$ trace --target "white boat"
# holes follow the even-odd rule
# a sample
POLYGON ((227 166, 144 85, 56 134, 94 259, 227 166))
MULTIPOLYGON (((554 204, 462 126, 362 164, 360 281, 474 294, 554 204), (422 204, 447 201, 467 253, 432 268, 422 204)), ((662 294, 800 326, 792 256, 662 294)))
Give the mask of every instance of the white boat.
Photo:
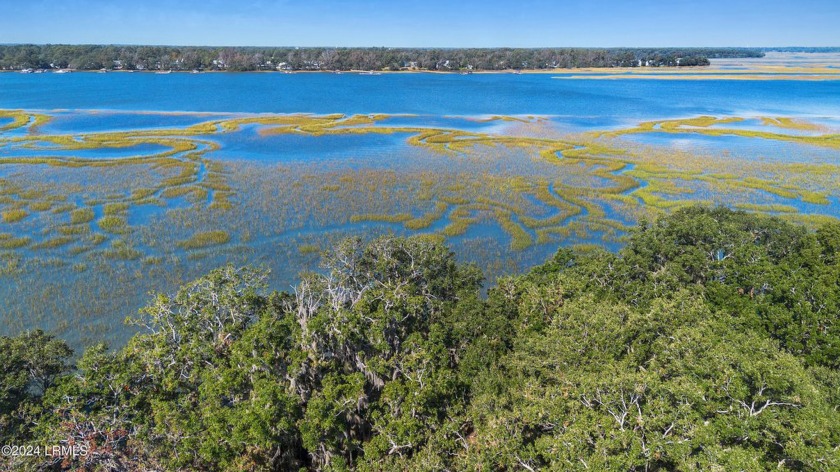
POLYGON ((53 73, 60 74, 70 73, 70 71, 68 70, 62 69, 58 69, 60 70, 57 70, 53 73))
POLYGON ((169 74, 173 71, 170 70, 166 70, 168 71, 157 71, 156 74, 169 74))
POLYGON ((23 69, 19 72, 25 74, 33 73, 33 70, 28 68, 27 69, 23 69))

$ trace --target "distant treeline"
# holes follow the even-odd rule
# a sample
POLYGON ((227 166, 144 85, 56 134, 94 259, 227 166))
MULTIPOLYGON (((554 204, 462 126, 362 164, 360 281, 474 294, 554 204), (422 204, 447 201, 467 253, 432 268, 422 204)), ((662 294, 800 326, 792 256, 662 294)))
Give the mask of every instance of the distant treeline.
POLYGON ((770 47, 768 48, 759 48, 763 52, 778 52, 801 53, 840 53, 840 47, 770 47))
POLYGON ((756 49, 732 48, 615 48, 605 49, 559 48, 519 49, 509 48, 471 49, 375 48, 333 48, 193 47, 89 45, 0 45, 0 70, 36 69, 121 70, 218 70, 241 71, 268 70, 500 70, 596 67, 639 67, 702 66, 709 64, 708 58, 763 57, 763 51, 756 49))

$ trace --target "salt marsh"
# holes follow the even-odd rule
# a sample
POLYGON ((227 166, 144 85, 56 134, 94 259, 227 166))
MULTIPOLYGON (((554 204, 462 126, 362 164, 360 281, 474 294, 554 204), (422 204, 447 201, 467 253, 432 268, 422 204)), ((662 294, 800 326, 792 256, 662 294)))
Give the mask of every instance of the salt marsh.
POLYGON ((490 279, 540 263, 561 246, 596 244, 615 250, 634 223, 694 202, 716 203, 808 222, 840 217, 840 121, 832 113, 840 108, 840 95, 834 82, 806 82, 792 90, 764 81, 731 83, 717 88, 714 81, 669 81, 658 88, 641 81, 556 81, 550 77, 393 75, 370 78, 317 75, 286 77, 264 74, 244 74, 222 78, 177 76, 74 74, 70 77, 0 77, 7 86, 0 96, 0 312, 4 334, 36 327, 50 329, 80 345, 103 339, 119 344, 132 333, 121 322, 147 299, 147 291, 167 291, 226 262, 262 264, 271 269, 274 287, 290 287, 301 270, 317 270, 318 252, 347 235, 420 234, 447 241, 463 259, 477 263, 490 279), (238 102, 231 91, 218 89, 212 99, 205 95, 214 81, 233 81, 255 92, 238 102), (160 91, 151 101, 130 97, 110 100, 121 86, 160 91), (94 82, 106 89, 100 100, 86 89, 94 82), (83 93, 64 96, 69 80, 83 93))

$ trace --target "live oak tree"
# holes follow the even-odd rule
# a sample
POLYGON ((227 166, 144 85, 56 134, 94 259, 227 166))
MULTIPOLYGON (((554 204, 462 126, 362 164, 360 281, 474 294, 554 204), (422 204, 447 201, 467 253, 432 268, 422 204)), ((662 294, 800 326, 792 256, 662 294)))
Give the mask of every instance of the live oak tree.
POLYGON ((40 331, 0 339, 0 434, 4 443, 86 445, 91 453, 80 457, 4 457, 2 467, 18 470, 709 470, 835 470, 840 468, 840 327, 840 224, 824 224, 814 231, 776 219, 723 209, 687 208, 652 222, 641 222, 620 252, 559 250, 551 260, 523 274, 501 278, 483 294, 480 270, 459 263, 448 248, 427 237, 344 240, 326 253, 319 271, 304 274, 292 293, 268 292, 262 269, 222 267, 169 295, 159 294, 131 322, 142 329, 121 349, 92 345, 71 365, 72 352, 65 343, 40 331))
POLYGON ((0 444, 20 444, 21 440, 29 439, 30 435, 26 426, 32 414, 32 409, 37 408, 42 397, 54 384, 58 379, 70 369, 69 360, 73 353, 67 343, 39 330, 35 330, 16 337, 0 337, 0 444))

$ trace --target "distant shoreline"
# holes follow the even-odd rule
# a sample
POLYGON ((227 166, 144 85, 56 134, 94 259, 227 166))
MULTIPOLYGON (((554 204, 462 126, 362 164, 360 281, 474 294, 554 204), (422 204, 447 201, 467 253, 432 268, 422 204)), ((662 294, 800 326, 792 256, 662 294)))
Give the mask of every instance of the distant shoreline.
MULTIPOLYGON (((478 74, 508 74, 512 75, 529 74, 546 74, 592 72, 601 72, 624 73, 631 71, 660 72, 688 71, 701 71, 709 66, 663 66, 661 67, 649 67, 627 68, 612 67, 598 68, 593 67, 579 68, 531 69, 514 70, 510 69, 500 70, 445 71, 439 70, 345 70, 334 71, 328 70, 248 70, 244 71, 228 70, 201 70, 197 72, 188 70, 109 70, 105 71, 92 69, 45 69, 29 72, 34 74, 41 73, 53 74, 62 72, 67 73, 84 73, 88 74, 119 73, 123 74, 130 73, 153 74, 159 75, 178 74, 252 74, 256 73, 265 74, 303 74, 364 75, 405 74, 469 75, 478 74)), ((28 73, 21 70, 0 70, 0 73, 28 73)))
POLYGON ((568 67, 505 69, 440 70, 419 68, 394 70, 360 69, 339 70, 273 69, 252 70, 186 69, 87 69, 55 68, 18 70, 12 69, 0 70, 0 73, 120 73, 124 74, 133 73, 162 75, 177 74, 312 74, 356 75, 415 74, 458 75, 485 75, 489 74, 526 75, 534 74, 545 75, 558 75, 565 79, 671 79, 700 80, 704 79, 741 80, 840 80, 840 53, 820 53, 778 52, 769 54, 761 58, 723 58, 711 60, 709 65, 693 66, 652 66, 568 67))
MULTIPOLYGON (((126 74, 161 75, 248 74, 283 75, 356 75, 367 76, 390 75, 519 75, 559 75, 558 79, 575 80, 587 79, 610 80, 629 80, 638 79, 665 80, 840 80, 840 68, 820 67, 785 67, 773 66, 737 69, 733 69, 705 66, 693 66, 689 67, 593 68, 512 70, 485 70, 468 72, 424 70, 378 71, 228 71, 212 70, 196 72, 188 71, 154 71, 110 70, 105 73, 95 70, 76 70, 64 69, 64 73, 83 74, 126 74)), ((0 74, 22 74, 20 70, 0 70, 0 74)), ((56 70, 47 70, 40 72, 30 72, 34 75, 43 74, 56 74, 56 70)))

